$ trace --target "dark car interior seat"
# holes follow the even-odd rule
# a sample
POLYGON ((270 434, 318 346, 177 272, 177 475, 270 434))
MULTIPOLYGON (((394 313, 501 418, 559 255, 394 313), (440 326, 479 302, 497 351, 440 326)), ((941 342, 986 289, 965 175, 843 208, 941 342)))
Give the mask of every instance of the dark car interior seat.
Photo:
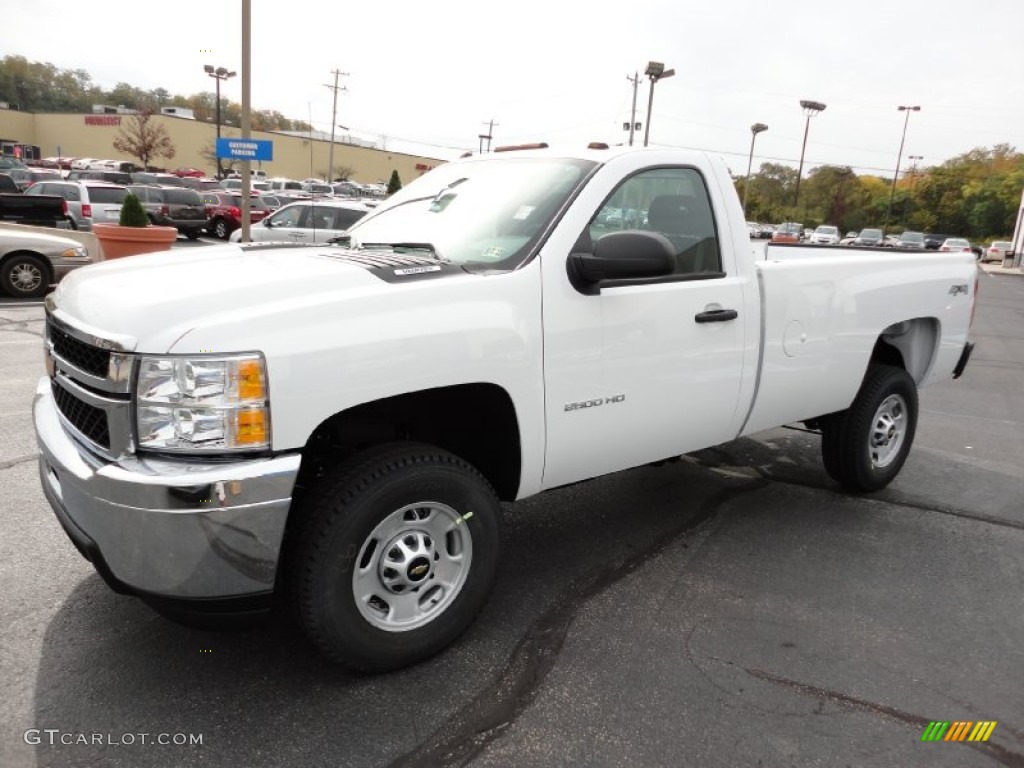
POLYGON ((648 211, 647 228, 665 235, 676 249, 677 274, 687 274, 705 271, 718 271, 720 267, 713 219, 707 202, 690 195, 662 195, 652 199, 648 211))

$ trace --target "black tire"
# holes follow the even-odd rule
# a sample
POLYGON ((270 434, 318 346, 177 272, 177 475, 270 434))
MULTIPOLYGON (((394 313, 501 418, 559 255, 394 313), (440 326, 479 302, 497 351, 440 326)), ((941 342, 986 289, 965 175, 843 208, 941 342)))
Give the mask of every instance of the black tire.
POLYGON ((79 229, 78 225, 76 221, 72 216, 66 217, 66 221, 70 230, 75 231, 79 229))
POLYGON ((485 603, 495 577, 499 548, 500 509, 494 491, 484 477, 465 461, 441 449, 417 443, 393 443, 358 454, 318 481, 297 511, 299 521, 287 547, 286 573, 299 622, 310 639, 329 659, 363 671, 383 671, 409 665, 437 653, 457 638, 472 622, 485 603))
POLYGON ((45 259, 39 256, 28 253, 19 253, 11 256, 4 261, 0 270, 0 287, 11 296, 22 298, 40 298, 48 293, 51 280, 49 267, 45 259))
POLYGON ((186 230, 185 234, 188 240, 192 241, 197 240, 200 236, 201 232, 197 229, 189 229, 191 230, 186 230))
POLYGON ((911 449, 916 430, 918 403, 916 383, 905 370, 891 366, 871 365, 853 403, 846 411, 830 415, 823 421, 822 456, 826 471, 847 490, 858 492, 876 491, 888 485, 899 473, 911 449))
POLYGON ((213 225, 213 235, 220 239, 227 240, 231 231, 224 219, 216 219, 213 225))

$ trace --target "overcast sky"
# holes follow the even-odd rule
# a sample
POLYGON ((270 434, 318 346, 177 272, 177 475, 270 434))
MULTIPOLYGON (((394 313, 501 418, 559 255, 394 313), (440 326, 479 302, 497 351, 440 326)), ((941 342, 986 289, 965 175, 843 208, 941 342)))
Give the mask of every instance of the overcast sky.
MULTIPOLYGON (((851 165, 859 172, 893 173, 905 118, 896 105, 921 105, 910 117, 904 155, 923 155, 923 165, 933 165, 975 147, 1005 143, 1024 147, 1024 0, 861 0, 852 3, 833 0, 637 0, 615 3, 574 0, 519 0, 515 3, 378 1, 253 0, 252 104, 331 130, 331 69, 348 72, 338 103, 337 123, 391 148, 448 159, 476 146, 493 117, 494 145, 544 140, 550 143, 625 142, 633 89, 626 77, 656 59, 677 72, 655 88, 651 144, 699 148, 721 153, 735 174, 745 173, 753 122, 767 123, 769 130, 756 138, 754 168, 763 160, 797 163, 804 127, 800 98, 825 102, 827 109, 811 121, 805 169, 821 163, 851 165)), ((106 89, 120 82, 185 94, 214 89, 202 70, 205 63, 241 71, 241 0, 185 0, 157 5, 116 0, 31 0, 0 28, 0 51, 88 72, 106 89)), ((646 121, 647 80, 638 92, 638 120, 646 121)), ((241 101, 238 77, 225 85, 223 95, 241 101)))

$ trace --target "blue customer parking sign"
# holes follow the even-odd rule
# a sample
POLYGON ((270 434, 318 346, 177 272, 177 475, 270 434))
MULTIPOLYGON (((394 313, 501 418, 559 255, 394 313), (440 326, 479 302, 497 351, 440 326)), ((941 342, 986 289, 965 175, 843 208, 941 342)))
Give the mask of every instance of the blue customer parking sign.
POLYGON ((216 154, 218 158, 226 159, 268 161, 272 160, 272 140, 262 140, 227 138, 217 138, 216 149, 216 154))

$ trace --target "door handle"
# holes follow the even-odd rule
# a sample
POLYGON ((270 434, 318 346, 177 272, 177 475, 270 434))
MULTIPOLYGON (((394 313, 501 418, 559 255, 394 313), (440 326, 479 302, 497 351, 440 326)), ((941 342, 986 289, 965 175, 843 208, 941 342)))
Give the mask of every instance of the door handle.
POLYGON ((717 309, 702 312, 695 315, 695 322, 699 323, 720 322, 732 320, 738 318, 738 311, 730 309, 717 309))

